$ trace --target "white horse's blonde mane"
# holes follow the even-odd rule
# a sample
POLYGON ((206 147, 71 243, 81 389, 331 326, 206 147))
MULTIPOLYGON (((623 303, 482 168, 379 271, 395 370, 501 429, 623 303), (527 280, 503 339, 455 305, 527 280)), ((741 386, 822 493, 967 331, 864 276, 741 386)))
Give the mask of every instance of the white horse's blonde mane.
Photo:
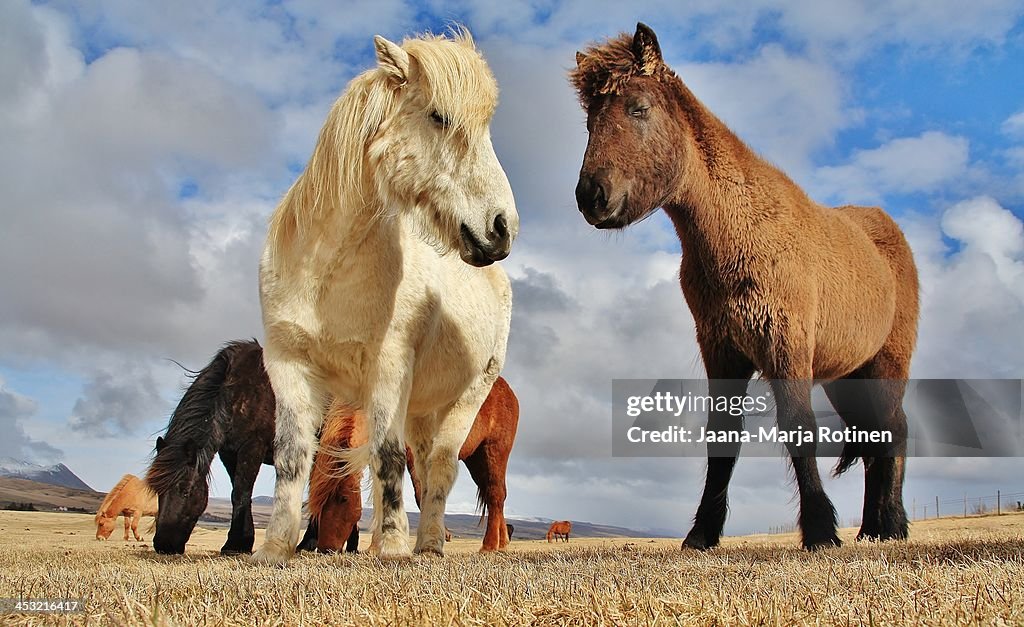
MULTIPOLYGON (((290 244, 310 232, 323 217, 340 207, 357 207, 365 205, 372 196, 372 176, 367 172, 366 151, 370 142, 394 112, 398 90, 408 88, 405 84, 397 84, 384 69, 376 67, 356 76, 333 105, 322 128, 309 163, 278 205, 270 220, 268 241, 280 264, 290 244)), ((476 47, 469 32, 456 26, 449 37, 426 34, 403 40, 402 47, 415 61, 414 66, 424 77, 415 84, 422 88, 428 109, 436 111, 448 120, 450 132, 459 131, 471 136, 485 131, 496 106, 498 93, 497 83, 476 47)))

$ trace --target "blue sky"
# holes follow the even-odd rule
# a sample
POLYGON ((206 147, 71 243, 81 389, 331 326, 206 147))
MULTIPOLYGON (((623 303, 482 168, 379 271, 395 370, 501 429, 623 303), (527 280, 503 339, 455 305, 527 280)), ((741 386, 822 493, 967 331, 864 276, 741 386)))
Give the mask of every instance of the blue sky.
MULTIPOLYGON (((262 335, 254 274, 268 214, 308 157, 327 109, 353 75, 372 64, 372 35, 394 38, 460 21, 471 29, 501 84, 502 99, 492 128, 496 150, 509 176, 523 222, 516 250, 506 263, 517 293, 507 375, 523 402, 523 415, 510 478, 509 511, 515 514, 677 529, 682 535, 696 503, 702 466, 692 460, 610 460, 610 378, 701 376, 690 318, 676 283, 680 245, 663 217, 612 236, 591 230, 577 214, 572 193, 586 140, 582 114, 564 77, 577 49, 645 21, 658 32, 666 59, 690 87, 742 137, 824 203, 880 204, 897 217, 912 242, 922 277, 924 303, 915 377, 1020 377, 1024 366, 1024 229, 1024 8, 1017 2, 819 2, 805 1, 599 3, 373 2, 173 3, 96 2, 6 2, 0 10, 0 165, 1 204, 0 275, 0 424, 10 435, 0 446, 0 456, 65 462, 96 489, 108 489, 124 471, 139 473, 186 380, 170 358, 197 369, 227 340, 262 335)), ((785 465, 779 460, 745 460, 738 471, 730 533, 791 522, 794 510, 785 465)), ((907 498, 1008 488, 1022 476, 1019 460, 911 460, 907 498)), ((858 516, 861 480, 857 471, 828 485, 845 520, 858 516)), ((467 476, 453 494, 452 510, 471 510, 475 497, 467 476)), ((272 470, 262 472, 256 492, 272 492, 272 470)), ((214 492, 226 496, 229 484, 218 468, 214 492)))

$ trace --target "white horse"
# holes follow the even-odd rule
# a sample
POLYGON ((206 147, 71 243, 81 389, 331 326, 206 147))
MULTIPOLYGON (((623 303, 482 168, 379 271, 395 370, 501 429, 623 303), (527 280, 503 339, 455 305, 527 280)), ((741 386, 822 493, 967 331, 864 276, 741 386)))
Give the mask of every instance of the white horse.
POLYGON ((277 399, 275 450, 275 502, 264 545, 252 556, 257 563, 282 564, 292 555, 299 535, 301 502, 326 404, 330 396, 365 412, 370 424, 370 444, 348 455, 352 472, 370 464, 374 515, 371 552, 385 559, 411 555, 402 494, 406 441, 423 480, 422 511, 415 551, 443 554, 445 503, 457 473, 458 453, 487 394, 504 365, 511 310, 511 288, 506 273, 492 262, 505 258, 518 231, 519 220, 510 186, 491 145, 489 126, 497 101, 497 84, 468 32, 461 30, 449 38, 432 36, 405 40, 401 46, 375 36, 377 66, 356 77, 332 107, 308 165, 274 212, 260 270, 261 301, 266 338, 264 362, 277 399))

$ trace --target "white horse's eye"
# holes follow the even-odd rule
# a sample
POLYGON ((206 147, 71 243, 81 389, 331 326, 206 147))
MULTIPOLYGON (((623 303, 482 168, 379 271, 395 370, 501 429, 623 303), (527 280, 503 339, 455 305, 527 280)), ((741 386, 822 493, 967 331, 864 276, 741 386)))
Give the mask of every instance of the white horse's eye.
POLYGON ((441 127, 446 128, 450 126, 450 120, 439 113, 435 109, 430 115, 431 120, 436 124, 441 127))

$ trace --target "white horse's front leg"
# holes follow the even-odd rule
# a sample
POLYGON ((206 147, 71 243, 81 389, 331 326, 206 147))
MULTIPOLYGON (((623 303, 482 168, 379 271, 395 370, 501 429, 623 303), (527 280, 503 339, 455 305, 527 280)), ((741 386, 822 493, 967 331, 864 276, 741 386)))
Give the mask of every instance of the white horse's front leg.
POLYGON ((273 510, 266 532, 264 544, 252 556, 252 561, 259 564, 282 565, 292 556, 299 537, 303 490, 309 478, 318 430, 323 419, 324 410, 323 395, 305 366, 295 361, 271 360, 268 349, 265 353, 265 367, 276 397, 276 417, 274 447, 274 462, 276 473, 273 510))
POLYGON ((404 381, 375 394, 365 412, 371 425, 369 438, 370 456, 369 464, 371 478, 374 516, 370 552, 382 559, 402 559, 410 557, 408 518, 404 508, 403 487, 406 458, 403 432, 408 400, 408 383, 404 381))
POLYGON ((415 549, 415 553, 432 553, 443 555, 445 536, 444 516, 447 499, 458 474, 459 452, 471 429, 477 414, 490 388, 490 384, 468 393, 453 406, 446 414, 440 415, 424 470, 420 475, 423 486, 420 505, 421 514, 415 549))

